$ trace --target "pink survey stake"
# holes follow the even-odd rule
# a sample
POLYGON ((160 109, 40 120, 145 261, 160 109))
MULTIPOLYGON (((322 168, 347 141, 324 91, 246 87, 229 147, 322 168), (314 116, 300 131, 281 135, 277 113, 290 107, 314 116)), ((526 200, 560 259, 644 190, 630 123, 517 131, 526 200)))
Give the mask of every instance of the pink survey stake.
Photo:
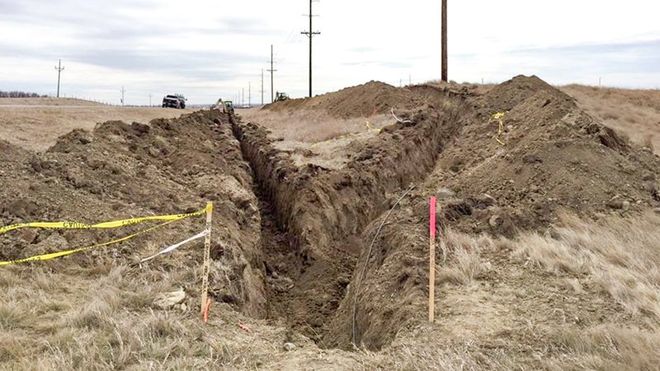
POLYGON ((431 238, 435 238, 436 234, 436 197, 431 197, 429 203, 429 212, 430 216, 429 221, 429 230, 431 238))

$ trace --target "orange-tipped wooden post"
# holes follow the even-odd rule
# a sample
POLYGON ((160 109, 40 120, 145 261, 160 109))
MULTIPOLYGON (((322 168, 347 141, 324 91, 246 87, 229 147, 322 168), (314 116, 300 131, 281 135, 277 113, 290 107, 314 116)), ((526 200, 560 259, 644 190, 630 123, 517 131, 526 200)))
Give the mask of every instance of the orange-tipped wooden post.
POLYGON ((435 315, 434 305, 435 291, 435 256, 436 224, 436 197, 431 197, 429 207, 429 224, 430 244, 429 267, 429 322, 433 323, 435 315))

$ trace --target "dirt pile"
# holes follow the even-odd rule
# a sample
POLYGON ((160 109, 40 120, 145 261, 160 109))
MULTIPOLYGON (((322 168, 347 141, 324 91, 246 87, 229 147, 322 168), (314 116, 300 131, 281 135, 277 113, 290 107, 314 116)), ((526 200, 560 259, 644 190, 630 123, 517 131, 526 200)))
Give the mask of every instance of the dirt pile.
MULTIPOLYGON (((257 316, 265 316, 265 304, 259 235, 259 216, 257 200, 252 191, 252 178, 248 166, 242 159, 239 146, 232 134, 227 115, 205 111, 170 120, 154 120, 148 125, 138 123, 106 122, 91 132, 76 130, 58 140, 57 144, 44 154, 33 154, 6 143, 2 144, 0 171, 3 175, 0 190, 0 224, 5 225, 24 221, 47 220, 67 220, 94 221, 119 219, 124 217, 187 212, 200 209, 208 201, 215 201, 214 242, 212 253, 216 263, 213 271, 212 290, 219 300, 231 302, 247 313, 257 316)), ((115 232, 24 230, 15 234, 3 235, 1 258, 11 259, 106 241, 126 231, 115 232)), ((83 265, 95 264, 96 259, 116 259, 118 263, 128 263, 140 256, 145 256, 200 231, 202 222, 198 221, 165 227, 156 233, 111 248, 75 256, 52 263, 64 265, 74 262, 83 265)), ((155 260, 148 265, 191 269, 190 290, 195 290, 194 270, 201 260, 201 249, 181 249, 176 259, 155 260)))
POLYGON ((398 111, 416 108, 425 102, 420 96, 407 89, 397 88, 381 82, 372 81, 365 84, 351 87, 335 92, 317 96, 312 98, 296 99, 266 105, 264 109, 279 112, 305 109, 310 110, 322 110, 337 118, 366 117, 390 112, 393 107, 398 111))
MULTIPOLYGON (((534 77, 517 77, 484 93, 430 86, 416 87, 417 96, 406 101, 424 103, 415 113, 405 117, 411 123, 385 127, 379 135, 354 146, 345 167, 332 170, 312 165, 296 167, 287 154, 276 150, 262 127, 235 123, 235 133, 262 189, 290 246, 280 251, 295 251, 295 260, 284 254, 266 257, 268 274, 277 279, 285 277, 291 289, 279 290, 285 301, 276 305, 292 326, 329 346, 349 347, 352 341, 377 350, 393 340, 400 327, 419 320, 420 306, 424 301, 426 282, 425 244, 418 243, 426 227, 426 198, 430 193, 440 196, 440 227, 450 226, 461 231, 513 236, 524 230, 545 230, 555 224, 559 210, 567 209, 582 215, 597 217, 606 212, 632 212, 658 205, 656 174, 660 166, 653 155, 634 146, 578 109, 573 99, 534 77), (424 185, 399 205, 400 210, 371 244, 383 217, 396 198, 411 182, 424 185), (495 113, 503 114, 501 127, 495 113)), ((326 105, 317 104, 320 109, 331 109, 333 101, 347 108, 349 103, 338 98, 360 89, 351 88, 327 96, 326 105)), ((314 100, 282 103, 307 110, 314 100)), ((386 102, 375 97, 371 105, 386 102)), ((377 90, 372 83, 361 87, 377 90)), ((271 294, 271 300, 281 300, 271 294)))
POLYGON ((450 191, 444 202, 447 219, 460 225, 461 229, 472 232, 488 231, 512 236, 516 230, 542 228, 556 221, 556 211, 565 208, 584 216, 598 217, 611 212, 624 212, 657 206, 660 200, 656 176, 659 168, 658 158, 648 151, 631 144, 612 130, 602 125, 577 107, 573 99, 535 77, 519 77, 496 87, 485 95, 475 100, 475 114, 457 137, 455 143, 440 155, 437 167, 427 183, 429 193, 450 191), (499 112, 503 113, 501 134, 498 121, 491 116, 499 112))
MULTIPOLYGON (((447 227, 460 230, 512 236, 524 230, 552 231, 552 225, 558 221, 558 211, 565 210, 588 217, 598 217, 606 213, 632 213, 660 205, 655 175, 660 169, 659 159, 647 151, 629 144, 612 131, 577 109, 572 99, 537 78, 518 77, 497 87, 482 97, 468 100, 474 108, 463 116, 461 130, 439 155, 436 169, 414 196, 404 200, 373 241, 384 216, 379 217, 366 228, 362 238, 362 253, 350 284, 351 289, 337 311, 328 336, 336 345, 348 347, 351 341, 377 350, 392 341, 400 330, 424 321, 428 276, 427 197, 434 194, 440 198, 439 225, 443 237, 447 227), (504 146, 496 140, 499 123, 491 121, 492 113, 505 112, 504 129, 500 139, 504 146), (366 273, 363 279, 360 273, 363 269, 366 273)), ((438 251, 437 261, 446 266, 465 264, 456 259, 466 259, 465 254, 457 257, 455 251, 472 251, 479 246, 467 239, 459 241, 438 251)), ((461 275, 439 274, 438 284, 460 281, 461 275)), ((494 254, 492 264, 500 263, 502 257, 494 254)), ((473 267, 477 273, 482 268, 473 267)))

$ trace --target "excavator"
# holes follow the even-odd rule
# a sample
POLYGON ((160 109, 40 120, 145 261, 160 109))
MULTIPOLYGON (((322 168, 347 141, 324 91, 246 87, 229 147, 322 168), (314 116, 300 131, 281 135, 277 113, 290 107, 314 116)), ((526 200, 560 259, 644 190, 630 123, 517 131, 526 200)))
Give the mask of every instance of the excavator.
POLYGON ((227 114, 233 115, 234 113, 234 109, 233 102, 229 100, 225 101, 224 101, 220 98, 217 102, 217 103, 211 108, 220 110, 224 113, 229 113, 227 114))
POLYGON ((285 101, 290 99, 287 93, 283 92, 276 92, 275 102, 285 101))

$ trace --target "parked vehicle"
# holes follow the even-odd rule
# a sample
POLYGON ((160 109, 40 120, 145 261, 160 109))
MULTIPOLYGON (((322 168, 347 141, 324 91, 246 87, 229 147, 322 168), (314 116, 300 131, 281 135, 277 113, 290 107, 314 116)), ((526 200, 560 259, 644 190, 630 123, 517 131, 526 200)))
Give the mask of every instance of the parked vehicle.
POLYGON ((167 95, 163 98, 162 107, 164 108, 168 108, 185 109, 186 105, 186 98, 182 95, 177 94, 175 95, 167 95))

